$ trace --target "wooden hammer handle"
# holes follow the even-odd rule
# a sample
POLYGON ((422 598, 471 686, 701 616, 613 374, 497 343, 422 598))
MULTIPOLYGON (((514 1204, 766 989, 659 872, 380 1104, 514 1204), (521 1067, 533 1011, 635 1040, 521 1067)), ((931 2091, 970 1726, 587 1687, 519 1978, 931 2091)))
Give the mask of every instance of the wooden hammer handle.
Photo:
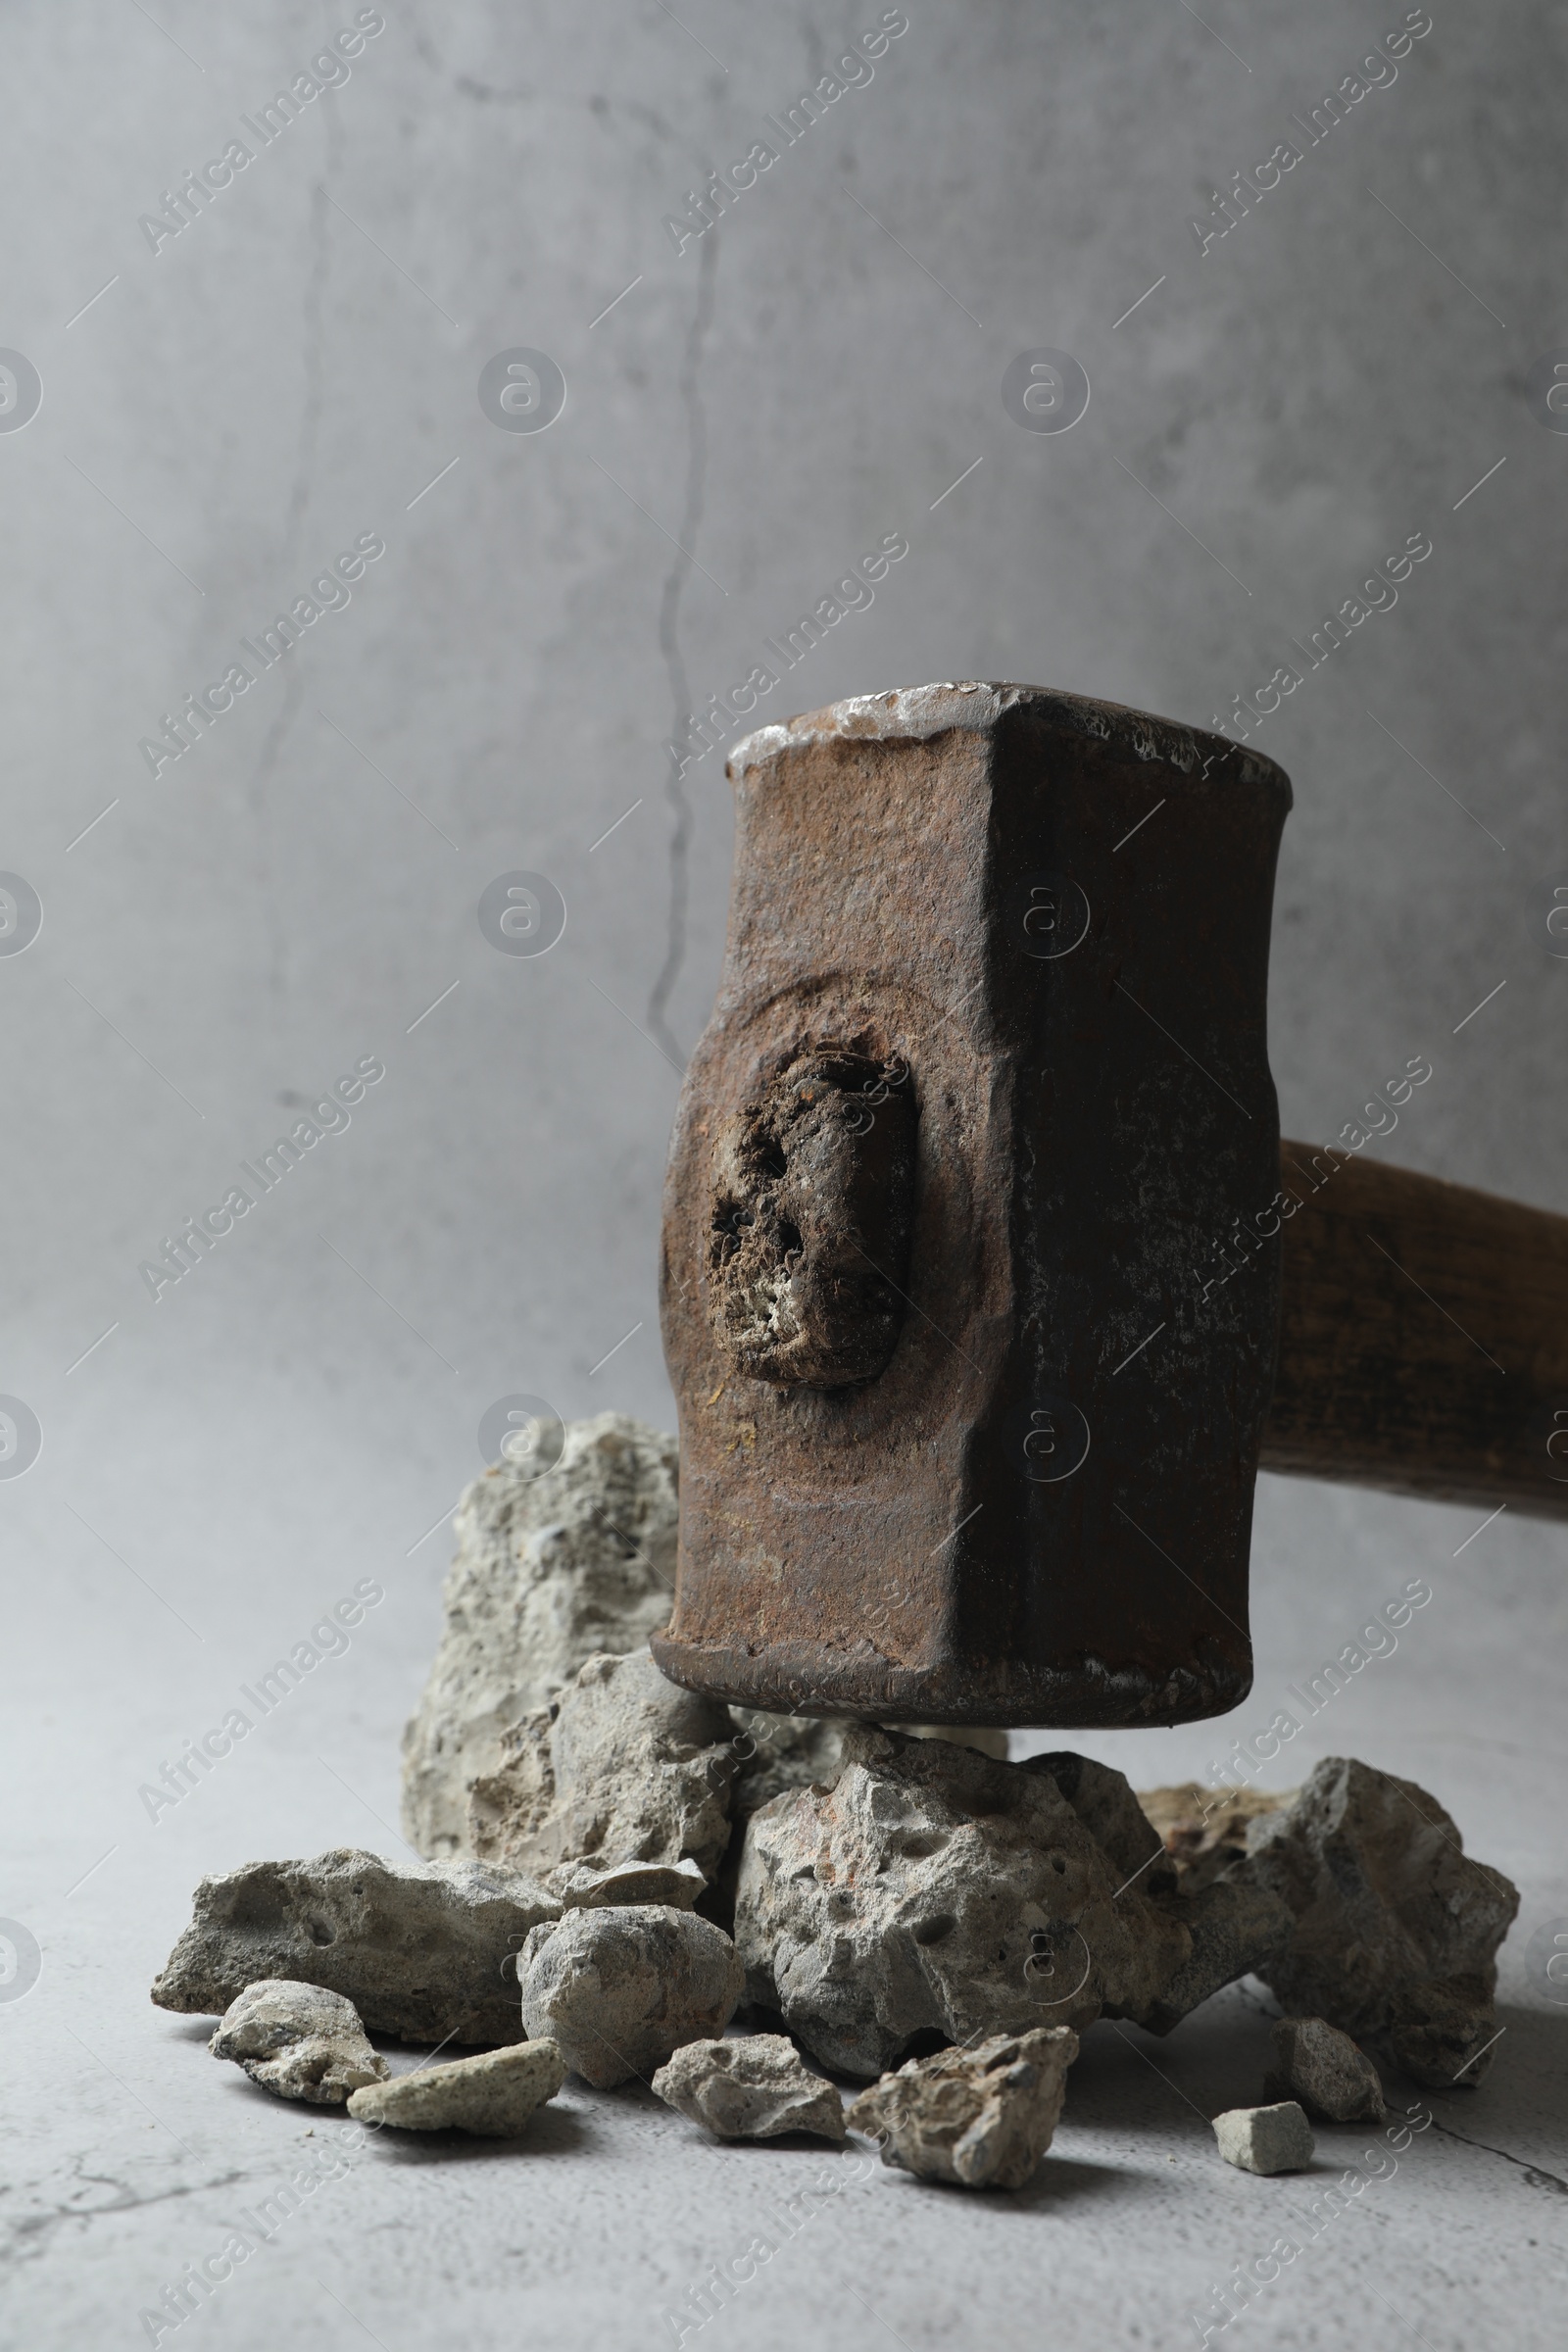
POLYGON ((1535 1516, 1568 1517, 1568 1218, 1422 1175, 1288 1141, 1282 1144, 1282 1189, 1299 1204, 1283 1225, 1283 1286, 1278 1371, 1259 1457, 1263 1469, 1369 1485, 1433 1499, 1507 1507, 1535 1516))

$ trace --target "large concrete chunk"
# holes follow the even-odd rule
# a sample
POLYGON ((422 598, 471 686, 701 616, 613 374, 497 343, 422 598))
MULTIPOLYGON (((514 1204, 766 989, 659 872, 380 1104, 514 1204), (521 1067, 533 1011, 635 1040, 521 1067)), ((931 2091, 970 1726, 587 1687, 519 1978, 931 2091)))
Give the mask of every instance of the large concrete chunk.
POLYGON ((252 2081, 279 2097, 318 2105, 341 2105, 359 2088, 381 2082, 389 2073, 387 2062, 368 2042, 355 2005, 341 1994, 308 1983, 265 1979, 248 1986, 229 2005, 208 2045, 212 2056, 237 2063, 252 2081))
POLYGON ((1295 1924, 1288 1905, 1264 1887, 1222 1881, 1206 1886, 1194 1895, 1177 1895, 1167 1908, 1186 1927, 1192 1946, 1188 1959, 1160 1988, 1156 1997, 1139 2016, 1138 2022, 1155 2034, 1165 2034, 1214 1993, 1245 1975, 1262 1972, 1265 1963, 1289 1945, 1295 1924))
POLYGON ((1130 1881, 1136 1881, 1146 1892, 1168 1890, 1176 1886, 1176 1870, 1167 1857, 1161 1836, 1144 1812, 1125 1775, 1114 1769, 1070 1751, 1055 1751, 1027 1758, 1022 1769, 1048 1775, 1111 1863, 1130 1881))
POLYGON ((520 2132, 536 2108, 556 2095, 565 2078, 565 2065, 554 2042, 540 2038, 456 2061, 425 2067, 357 2092, 349 2101, 349 2114, 359 2121, 416 2131, 456 2129, 482 2136, 511 2136, 520 2132))
POLYGON ((1196 1894, 1246 1856, 1250 1826, 1258 1815, 1279 1810, 1292 1804, 1298 1791, 1270 1792, 1235 1786, 1207 1787, 1192 1782, 1137 1792, 1137 1804, 1161 1838, 1183 1894, 1196 1894))
POLYGON ((469 1801, 470 1843, 480 1857, 540 1871, 586 1859, 601 1864, 696 1862, 707 1878, 715 1875, 729 1838, 728 1792, 738 1765, 728 1709, 668 1683, 644 1649, 627 1656, 597 1655, 587 1660, 564 1691, 504 1735, 498 1770, 473 1782, 469 1801))
POLYGON ((913 2035, 934 2031, 956 2040, 1049 2025, 1086 2026, 1103 2011, 1141 2019, 1192 1956, 1193 1938, 1177 1915, 1127 1886, 1050 1778, 962 1747, 860 1727, 846 1734, 841 1769, 830 1787, 811 1785, 774 1799, 749 1822, 737 1894, 735 1931, 751 2001, 778 2012, 820 2063, 854 2077, 873 2079, 900 2056, 913 2035))
POLYGON ((1352 2035, 1381 2038, 1417 2082, 1433 2087, 1475 2082, 1491 2060, 1480 2053, 1494 2032, 1495 1952, 1518 1909, 1518 1892, 1502 1875, 1464 1856, 1459 1830, 1440 1804, 1419 1787, 1355 1760, 1329 1758, 1317 1767, 1289 1809, 1259 1817, 1251 1828, 1249 1858, 1237 1874, 1282 1897, 1296 1918, 1291 1945, 1257 1971, 1290 2013, 1321 2016, 1352 2035))
POLYGON ((482 1475, 464 1493, 456 1517, 458 1547, 444 1587, 445 1624, 427 1685, 404 1737, 403 1828, 417 1851, 431 1855, 466 1851, 466 1784, 500 1765, 502 1732, 549 1699, 594 1652, 623 1653, 643 1645, 668 1615, 675 1574, 677 1446, 675 1440, 619 1414, 566 1424, 560 1463, 536 1478, 507 1463, 482 1475))
POLYGON ((1447 1978, 1424 1979, 1399 1986, 1391 1995, 1387 2022, 1380 2038, 1397 2065, 1423 2085, 1438 2088, 1474 2086, 1490 2069, 1498 2033, 1494 2008, 1495 1963, 1482 1972, 1461 1972, 1447 1978))
POLYGON ((594 2087, 608 2088, 636 2077, 646 2081, 684 2043, 719 2036, 732 2016, 743 1989, 744 1972, 731 1939, 705 1918, 667 1906, 587 1908, 570 1913, 558 1925, 542 1925, 530 1935, 518 1962, 522 2022, 530 2038, 552 2038, 569 2067, 594 2087))
POLYGON ((736 1728, 735 1751, 739 1769, 731 1799, 732 1818, 742 1821, 782 1792, 834 1778, 841 1763, 844 1735, 854 1728, 852 1718, 778 1715, 756 1709, 730 1708, 730 1716, 736 1728))
MULTIPOLYGON (((730 1715, 739 1728, 735 1750, 740 1767, 728 1799, 733 1831, 708 1913, 726 1926, 732 1923, 735 1891, 743 1851, 745 1822, 775 1796, 814 1782, 831 1783, 840 1768, 844 1735, 855 1727, 853 1718, 782 1716, 752 1709, 730 1708, 730 1715)), ((899 1725, 906 1737, 945 1740, 1004 1760, 1008 1752, 1006 1732, 975 1727, 899 1725)))
POLYGON ((369 2030, 416 2042, 508 2043, 522 2038, 514 1985, 506 1981, 514 1956, 535 1925, 560 1917, 561 1905, 525 1875, 462 1858, 423 1864, 393 1863, 359 1849, 340 1848, 309 1860, 254 1863, 199 1881, 191 1920, 151 1990, 154 2003, 177 2012, 223 2013, 244 1989, 264 1979, 288 1979, 346 1995, 369 2030))
POLYGON ((907 2063, 857 2098, 850 2112, 851 2127, 880 2140, 883 2163, 930 2180, 950 2181, 974 2188, 1019 2189, 1033 2178, 1054 2134, 1064 2101, 1066 2074, 1079 2048, 1077 2034, 1058 2027, 990 2039, 973 2048, 951 2049, 907 2063))
POLYGON ((771 2034, 688 2042, 680 2047, 653 2079, 652 2088, 661 2099, 722 2139, 766 2138, 801 2132, 840 2142, 845 2136, 844 2110, 834 2084, 809 2072, 787 2037, 771 2034))

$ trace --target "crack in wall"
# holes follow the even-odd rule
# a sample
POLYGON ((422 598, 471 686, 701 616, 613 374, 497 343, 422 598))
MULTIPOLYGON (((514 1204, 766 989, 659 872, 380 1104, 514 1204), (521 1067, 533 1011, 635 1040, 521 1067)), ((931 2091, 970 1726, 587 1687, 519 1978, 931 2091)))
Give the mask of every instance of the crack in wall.
MULTIPOLYGON (((679 643, 679 610, 703 514, 707 457, 706 417, 700 393, 699 370, 705 339, 713 314, 719 233, 715 228, 704 238, 700 252, 697 300, 683 354, 680 387, 687 421, 688 463, 683 507, 676 535, 680 547, 664 581, 660 601, 659 641, 673 703, 672 743, 682 739, 690 710, 690 686, 679 643)), ((669 1001, 684 964, 687 942, 690 851, 695 829, 694 814, 674 756, 670 756, 664 790, 674 818, 669 847, 669 892, 664 958, 646 1007, 650 1030, 664 1050, 684 1067, 687 1057, 672 1034, 666 1016, 669 1001)))
POLYGON ((458 74, 452 83, 455 93, 478 105, 544 107, 558 116, 568 107, 606 121, 618 116, 646 126, 666 142, 675 138, 672 126, 657 109, 645 103, 622 97, 610 98, 599 92, 569 94, 541 86, 510 87, 481 80, 469 74, 458 74))

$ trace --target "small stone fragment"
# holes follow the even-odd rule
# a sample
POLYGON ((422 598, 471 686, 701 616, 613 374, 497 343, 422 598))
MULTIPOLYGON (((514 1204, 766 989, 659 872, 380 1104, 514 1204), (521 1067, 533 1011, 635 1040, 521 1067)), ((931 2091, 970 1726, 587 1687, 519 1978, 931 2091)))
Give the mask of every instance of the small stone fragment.
POLYGON ((705 1918, 669 1906, 582 1908, 531 1931, 518 1959, 522 2022, 529 2038, 553 2038, 568 2066, 594 2087, 608 2088, 637 2076, 647 2080, 681 2044, 722 2034, 744 1988, 744 1969, 731 1939, 705 1918))
POLYGON ((1308 2121, 1300 2106, 1291 2099, 1277 2104, 1225 2111, 1211 2121, 1221 2157, 1234 2166, 1262 2176, 1304 2170, 1312 2161, 1315 2144, 1308 2121))
POLYGON ((1361 2121, 1381 2123, 1387 2114, 1380 2080, 1374 2065, 1348 2035, 1322 2018, 1284 2018, 1272 2028, 1277 2068, 1268 2076, 1264 2089, 1271 2098, 1298 2101, 1307 2113, 1335 2123, 1361 2121))
POLYGON ((354 2004, 341 1994, 305 1982, 268 1978, 248 1985, 229 2005, 207 2046, 214 2057, 238 2063, 253 2082, 279 2097, 324 2106, 343 2103, 363 2086, 374 2084, 388 2076, 388 2062, 370 2046, 354 2004))
POLYGON ((1278 1811, 1292 1804, 1298 1791, 1270 1792, 1243 1787, 1207 1788, 1195 1782, 1138 1792, 1136 1802, 1162 1839, 1184 1894, 1196 1894, 1235 1863, 1245 1859, 1250 1825, 1258 1815, 1278 1811))
POLYGON ((809 2072, 787 2036, 756 2034, 725 2039, 698 2040, 682 2045, 653 2079, 652 2089, 666 2103, 723 2139, 767 2138, 798 2131, 841 2142, 845 2136, 844 2107, 834 2084, 809 2072))
POLYGON ((251 1984, 272 1978, 323 1986, 353 2001, 367 2029, 415 2042, 507 2043, 522 2038, 514 1989, 504 1980, 514 1955, 533 1926, 560 1916, 560 1903, 522 1873, 459 1858, 425 1864, 389 1862, 361 1849, 340 1848, 308 1860, 260 1862, 200 1880, 190 1922, 152 1987, 153 2002, 175 2012, 221 2013, 251 1984))
POLYGON ((1491 2063, 1496 1949, 1518 1910, 1518 1892, 1502 1875, 1464 1856, 1459 1830, 1439 1803, 1419 1787, 1352 1759, 1331 1758, 1320 1763, 1289 1808, 1257 1819, 1250 1830, 1249 1857, 1234 1877, 1281 1895, 1296 1917, 1292 1942, 1258 1971, 1289 2014, 1320 2016, 1351 2035, 1386 2040, 1400 2065, 1425 2086, 1473 2085, 1491 2063))
POLYGON ((968 2187, 1017 2189, 1028 2184, 1051 2141, 1064 2102, 1066 2074, 1079 2049, 1077 2034, 1059 2027, 1032 2030, 1018 2036, 998 2035, 972 2048, 950 2048, 887 2074, 855 2100, 848 2117, 852 2129, 881 2140, 883 2163, 930 2180, 956 2182, 968 2187))
POLYGON ((595 1655, 555 1699, 504 1733, 499 1769, 473 1783, 469 1797, 470 1846, 482 1858, 537 1872, 577 1860, 676 1864, 690 1856, 708 1878, 715 1875, 729 1838, 728 1792, 738 1767, 728 1709, 667 1681, 645 1648, 624 1656, 595 1655))
POLYGON ((677 1862, 602 1862, 592 1859, 561 1864, 546 1873, 542 1884, 566 1909, 640 1904, 663 1904, 690 1911, 708 1886, 702 1869, 694 1859, 686 1857, 677 1862))
POLYGON ((415 2071, 355 2092, 348 2102, 348 2113, 357 2120, 416 2131, 456 2129, 479 2135, 505 2137, 518 2133, 537 2107, 554 2097, 564 2080, 566 2067, 553 2040, 537 2039, 415 2071))
POLYGON ((1162 2035, 1223 1986, 1250 1973, 1257 1973, 1289 1944, 1296 1925, 1287 1903, 1266 1888, 1220 1879, 1192 1893, 1173 1896, 1165 1908, 1186 1926, 1193 1945, 1189 1957, 1137 2019, 1147 2030, 1162 2035))
POLYGON ((429 1856, 466 1851, 468 1783, 497 1771, 503 1731, 547 1702, 594 1652, 619 1654, 641 1647, 667 1618, 675 1580, 677 1441, 622 1415, 606 1414, 565 1425, 562 1458, 540 1475, 529 1461, 491 1468, 465 1491, 456 1515, 457 1550, 444 1586, 445 1625, 423 1694, 404 1736, 403 1829, 416 1849, 429 1856))
POLYGON ((1042 2023, 1083 2028, 1104 2011, 1141 2021, 1193 1953, 1179 1904, 1156 1905, 1110 1863, 1049 1776, 946 1742, 915 1740, 861 1725, 845 1734, 842 1764, 832 1783, 786 1791, 757 1812, 747 1825, 734 1926, 753 2004, 778 2012, 814 2058, 833 2071, 870 2081, 899 2059, 914 2034, 935 2032, 956 2042, 998 2034, 1022 2034, 1042 2023))

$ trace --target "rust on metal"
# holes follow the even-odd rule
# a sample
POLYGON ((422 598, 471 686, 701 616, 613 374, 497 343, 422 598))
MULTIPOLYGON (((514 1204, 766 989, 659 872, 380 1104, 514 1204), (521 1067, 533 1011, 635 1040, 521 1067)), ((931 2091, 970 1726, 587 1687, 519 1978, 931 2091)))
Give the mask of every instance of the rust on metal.
POLYGON ((713 1329, 735 1372, 781 1387, 833 1389, 875 1378, 888 1366, 902 1322, 913 1201, 915 1114, 906 1071, 844 1048, 798 1057, 724 1129, 714 1149, 709 1285, 713 1329))
POLYGON ((1274 1368, 1280 1242, 1260 1241, 1246 1283, 1204 1290, 1202 1267, 1226 1233, 1271 1200, 1279 1183, 1279 1130, 1264 1029, 1273 867, 1291 787, 1279 767, 1220 738, 1112 706, 1027 686, 934 686, 852 701, 749 738, 730 757, 739 822, 726 958, 713 1016, 691 1061, 676 1117, 665 1196, 661 1312, 681 1425, 681 1526, 677 1610, 655 1654, 673 1680, 748 1706, 903 1721, 1058 1726, 1169 1723, 1225 1711, 1250 1688, 1247 1564, 1255 1465, 1274 1368))

